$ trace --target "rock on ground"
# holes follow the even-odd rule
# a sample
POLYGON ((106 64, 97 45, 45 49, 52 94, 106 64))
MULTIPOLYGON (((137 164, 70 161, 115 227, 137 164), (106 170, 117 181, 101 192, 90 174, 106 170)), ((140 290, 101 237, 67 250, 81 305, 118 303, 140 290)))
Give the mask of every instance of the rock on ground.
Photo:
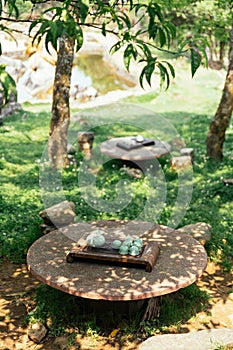
POLYGON ((32 324, 28 330, 28 336, 32 341, 36 343, 40 343, 45 336, 46 336, 47 332, 47 330, 44 325, 40 322, 36 322, 35 324, 32 324))
POLYGON ((169 334, 154 336, 149 338, 140 345, 139 350, 202 350, 214 350, 222 346, 228 346, 233 345, 233 328, 220 328, 218 329, 213 329, 198 331, 194 331, 189 333, 179 334, 169 334))

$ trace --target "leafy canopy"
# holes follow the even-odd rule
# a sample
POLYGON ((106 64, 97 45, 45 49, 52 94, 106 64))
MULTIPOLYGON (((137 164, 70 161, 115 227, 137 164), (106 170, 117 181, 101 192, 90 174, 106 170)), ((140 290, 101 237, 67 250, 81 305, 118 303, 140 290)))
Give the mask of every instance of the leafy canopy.
MULTIPOLYGON (((144 86, 145 80, 150 86, 153 72, 159 71, 161 82, 167 89, 171 79, 175 77, 175 72, 173 66, 166 60, 162 59, 162 53, 167 53, 172 57, 178 57, 184 55, 190 59, 192 76, 193 76, 200 65, 202 61, 201 49, 187 40, 177 46, 176 39, 176 27, 164 14, 164 2, 152 0, 146 1, 122 0, 123 1, 107 0, 102 1, 98 0, 76 0, 52 1, 53 6, 49 6, 50 2, 39 0, 31 0, 31 11, 28 11, 28 22, 30 23, 29 34, 33 36, 33 43, 40 43, 43 38, 46 49, 49 51, 50 44, 56 50, 58 50, 59 44, 59 39, 64 36, 67 36, 75 41, 76 52, 82 47, 83 41, 83 32, 84 28, 94 28, 100 31, 105 37, 109 33, 116 35, 117 41, 110 50, 113 54, 121 49, 126 69, 129 70, 132 61, 142 65, 142 70, 139 78, 141 86, 144 86), (41 4, 44 4, 41 11, 41 4), (32 18, 31 13, 35 13, 32 18)), ((21 15, 18 5, 20 1, 14 0, 4 0, 7 7, 7 14, 1 5, 0 9, 0 16, 5 14, 9 21, 13 17, 19 19, 21 15)), ((6 26, 0 29, 7 31, 6 26)))
POLYGON ((217 42, 227 45, 229 44, 229 37, 232 23, 233 5, 233 0, 211 0, 213 1, 205 0, 164 0, 166 14, 170 21, 175 24, 177 31, 177 37, 179 40, 183 40, 188 37, 190 42, 198 44, 201 39, 202 43, 201 47, 208 47, 211 51, 217 42))

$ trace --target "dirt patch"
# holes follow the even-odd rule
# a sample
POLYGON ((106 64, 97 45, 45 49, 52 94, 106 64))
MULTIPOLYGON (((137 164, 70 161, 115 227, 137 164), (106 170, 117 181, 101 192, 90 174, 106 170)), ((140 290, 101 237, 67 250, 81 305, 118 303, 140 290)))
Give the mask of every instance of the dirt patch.
MULTIPOLYGON (((28 349, 32 350, 36 349, 51 350, 64 349, 74 350, 78 349, 83 350, 88 350, 92 349, 101 350, 110 350, 114 349, 125 350, 138 349, 138 343, 128 343, 123 345, 114 340, 107 337, 99 337, 96 339, 92 337, 76 337, 70 345, 67 336, 54 338, 46 337, 41 344, 36 344, 29 339, 27 333, 27 326, 25 320, 28 313, 35 308, 35 291, 40 283, 32 276, 28 272, 25 264, 14 264, 4 260, 0 264, 0 350, 28 349)), ((203 329, 227 327, 233 328, 233 274, 229 272, 224 272, 221 267, 213 263, 209 263, 205 272, 197 284, 200 288, 207 291, 211 297, 209 304, 208 310, 199 313, 184 324, 180 324, 180 331, 184 332, 203 329)))

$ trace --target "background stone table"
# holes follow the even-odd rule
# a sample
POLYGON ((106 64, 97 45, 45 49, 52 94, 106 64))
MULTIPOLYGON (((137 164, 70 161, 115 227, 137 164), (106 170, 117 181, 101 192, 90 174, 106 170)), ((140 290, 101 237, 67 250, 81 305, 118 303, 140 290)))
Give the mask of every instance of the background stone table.
POLYGON ((132 161, 143 161, 150 160, 155 158, 159 158, 164 155, 169 154, 171 148, 169 144, 163 141, 155 140, 155 145, 148 146, 144 146, 134 149, 130 150, 126 150, 116 145, 120 142, 129 140, 133 138, 127 137, 121 137, 119 138, 114 138, 107 140, 102 143, 100 147, 100 151, 104 154, 114 159, 118 159, 132 161))
POLYGON ((203 246, 197 241, 191 237, 164 226, 155 225, 151 231, 152 223, 133 221, 110 221, 98 221, 90 223, 77 223, 55 231, 43 236, 33 243, 28 252, 27 261, 29 271, 42 282, 67 293, 86 298, 117 301, 136 300, 155 297, 174 292, 195 282, 197 278, 201 276, 207 264, 207 255, 203 246), (142 236, 146 241, 153 240, 157 241, 160 247, 160 254, 153 270, 150 274, 141 268, 118 266, 99 263, 78 261, 73 263, 66 263, 66 257, 70 250, 76 246, 76 243, 82 236, 98 228, 104 230, 109 237, 123 239, 126 235, 137 236, 142 236))

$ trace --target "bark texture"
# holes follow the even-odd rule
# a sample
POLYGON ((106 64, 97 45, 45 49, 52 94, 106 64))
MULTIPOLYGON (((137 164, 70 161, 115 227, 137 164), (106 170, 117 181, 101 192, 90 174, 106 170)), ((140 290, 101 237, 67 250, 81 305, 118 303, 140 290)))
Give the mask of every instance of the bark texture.
POLYGON ((59 47, 55 75, 53 93, 52 115, 50 123, 49 146, 49 158, 51 167, 58 169, 64 167, 67 161, 67 139, 70 116, 70 108, 69 104, 71 75, 74 57, 74 40, 67 37, 68 36, 63 36, 59 42, 59 47))
POLYGON ((207 157, 215 159, 219 161, 223 160, 223 146, 225 139, 225 134, 226 130, 229 125, 233 109, 233 18, 232 20, 232 26, 230 36, 229 62, 227 73, 221 99, 214 118, 210 125, 209 130, 206 141, 207 147, 207 157))

